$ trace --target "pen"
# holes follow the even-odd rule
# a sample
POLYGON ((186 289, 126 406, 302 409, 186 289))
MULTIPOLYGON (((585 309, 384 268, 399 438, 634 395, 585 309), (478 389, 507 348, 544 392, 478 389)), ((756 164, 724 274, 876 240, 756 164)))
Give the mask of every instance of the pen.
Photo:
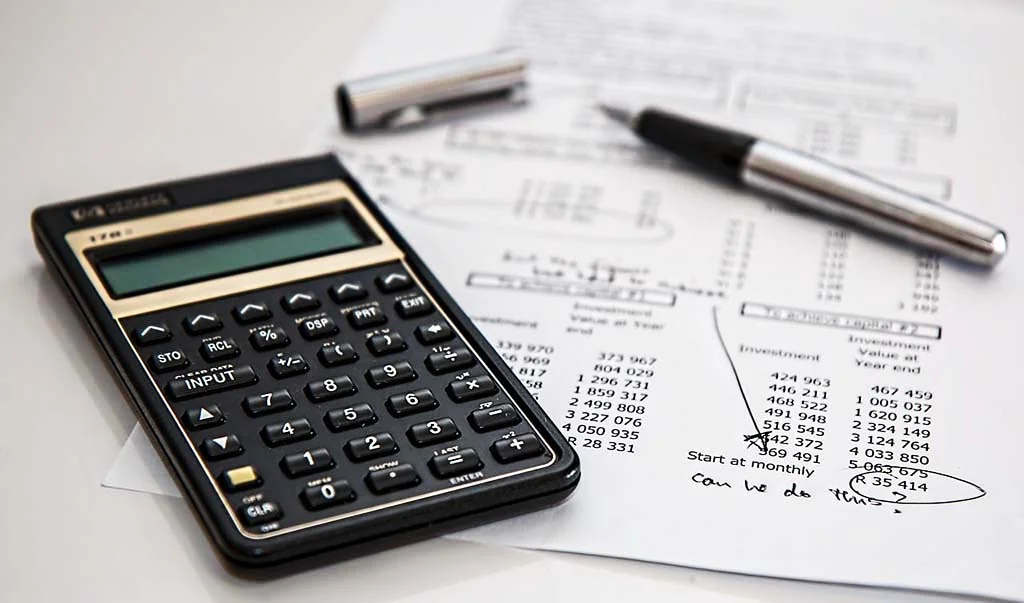
POLYGON ((864 175, 790 148, 740 132, 708 124, 653 108, 633 109, 615 104, 599 103, 599 108, 613 120, 627 125, 640 137, 671 152, 699 169, 786 200, 797 206, 830 216, 929 250, 987 267, 995 266, 1007 252, 1007 238, 1005 232, 996 226, 925 198, 898 189, 864 175))

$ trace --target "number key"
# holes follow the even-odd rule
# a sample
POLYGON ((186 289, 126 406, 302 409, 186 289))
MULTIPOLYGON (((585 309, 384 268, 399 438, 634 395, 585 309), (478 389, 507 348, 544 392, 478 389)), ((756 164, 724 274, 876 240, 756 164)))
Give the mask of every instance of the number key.
POLYGON ((367 371, 365 376, 370 385, 378 389, 396 384, 415 380, 417 376, 410 363, 406 361, 397 362, 380 366, 372 367, 367 371))
POLYGON ((419 389, 417 390, 393 395, 388 398, 386 402, 386 407, 393 416, 400 417, 437 408, 439 404, 435 397, 429 389, 419 389))
POLYGON ((398 446, 391 434, 384 432, 350 440, 344 447, 347 454, 354 462, 362 461, 389 455, 398 451, 398 446))
POLYGON ((409 439, 416 447, 422 447, 453 440, 459 438, 461 434, 453 420, 446 417, 411 426, 407 433, 409 439))
POLYGON ((314 381, 306 385, 305 390, 307 397, 313 402, 318 403, 354 394, 356 391, 356 387, 351 379, 343 375, 327 378, 320 381, 314 381))
POLYGON ((279 446, 292 442, 310 438, 316 434, 307 420, 303 418, 298 418, 293 420, 265 426, 261 431, 261 435, 265 442, 270 446, 279 446))
POLYGON ((288 391, 284 389, 274 391, 251 396, 247 396, 243 402, 243 407, 246 413, 252 416, 259 416, 282 411, 294 407, 295 403, 292 397, 288 391))
POLYGON ((325 508, 349 502, 355 499, 355 492, 346 480, 338 480, 316 486, 307 487, 302 492, 300 497, 305 507, 311 511, 325 508))
POLYGON ((294 478, 329 469, 335 465, 334 461, 327 448, 319 448, 285 456, 281 463, 282 470, 289 477, 294 478))
POLYGON ((368 404, 363 403, 329 411, 325 416, 325 421, 328 427, 333 431, 338 432, 367 426, 377 422, 377 417, 372 409, 368 404))

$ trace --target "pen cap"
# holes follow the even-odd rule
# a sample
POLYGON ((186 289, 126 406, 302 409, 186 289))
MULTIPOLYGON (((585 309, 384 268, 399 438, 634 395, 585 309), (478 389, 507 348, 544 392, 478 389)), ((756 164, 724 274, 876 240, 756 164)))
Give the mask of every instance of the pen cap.
POLYGON ((508 48, 491 52, 348 81, 339 85, 336 91, 336 101, 342 128, 350 133, 380 128, 396 129, 460 115, 487 107, 520 104, 527 100, 526 90, 528 61, 518 49, 508 48))

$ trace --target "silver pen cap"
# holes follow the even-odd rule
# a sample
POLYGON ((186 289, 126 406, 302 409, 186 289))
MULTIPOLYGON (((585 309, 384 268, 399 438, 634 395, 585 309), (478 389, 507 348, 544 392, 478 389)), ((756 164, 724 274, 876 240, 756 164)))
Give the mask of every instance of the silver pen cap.
POLYGON ((524 103, 526 99, 528 61, 520 50, 512 47, 491 52, 348 81, 339 85, 336 91, 336 101, 342 128, 350 133, 375 129, 396 129, 454 117, 486 108, 524 103))
POLYGON ((1008 251, 1007 235, 1001 228, 955 209, 898 189, 815 157, 768 141, 758 140, 750 149, 742 165, 741 181, 749 186, 784 198, 797 205, 910 243, 917 246, 982 266, 992 267, 999 263, 1008 251))

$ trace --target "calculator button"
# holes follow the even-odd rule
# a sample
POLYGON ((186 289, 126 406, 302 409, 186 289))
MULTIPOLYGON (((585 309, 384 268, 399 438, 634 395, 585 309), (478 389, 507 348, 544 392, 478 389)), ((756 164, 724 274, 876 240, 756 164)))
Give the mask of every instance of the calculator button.
POLYGON ((339 304, 363 299, 367 297, 368 293, 361 283, 355 282, 347 282, 331 287, 329 291, 332 299, 339 304))
POLYGON ((367 341, 367 346, 373 354, 379 356, 394 353, 406 349, 407 345, 399 333, 382 333, 370 337, 367 341))
POLYGON ((244 466, 224 471, 220 477, 221 482, 227 490, 232 491, 241 490, 258 486, 263 482, 254 466, 249 465, 244 466))
POLYGON ((420 478, 411 464, 402 464, 391 468, 387 468, 375 471, 370 471, 366 476, 365 480, 369 488, 376 494, 382 494, 396 490, 413 487, 420 483, 420 478))
POLYGON ((483 464, 475 450, 471 448, 466 448, 459 451, 433 457, 428 463, 431 470, 438 478, 446 478, 461 475, 479 469, 483 464))
POLYGON ((294 354, 279 354, 273 358, 268 363, 268 369, 275 378, 281 379, 305 373, 309 370, 309 366, 301 354, 296 353, 294 354))
POLYGON ((214 460, 236 456, 243 452, 243 448, 238 438, 234 435, 225 435, 219 437, 203 440, 200 447, 204 455, 207 459, 214 460))
POLYGON ((199 430, 221 424, 225 421, 219 406, 212 404, 207 406, 189 410, 183 414, 183 419, 188 429, 193 430, 199 430))
POLYGON ((279 327, 268 327, 259 329, 252 333, 249 339, 252 346, 259 351, 264 351, 287 346, 291 342, 285 331, 279 327))
POLYGON ((219 317, 214 313, 199 313, 185 318, 182 322, 183 326, 188 333, 192 335, 197 335, 212 332, 221 329, 223 324, 219 317))
POLYGON ((493 443, 491 447, 491 451, 494 457, 501 463, 508 463, 540 455, 543 451, 540 441, 534 434, 526 434, 508 439, 500 439, 493 443))
POLYGON ((337 480, 317 486, 308 487, 304 489, 300 495, 303 505, 308 509, 313 511, 349 502, 355 499, 355 492, 346 480, 337 480))
POLYGON ((357 462, 386 456, 394 453, 398 451, 398 447, 393 437, 388 432, 381 432, 381 433, 369 435, 351 440, 344 446, 346 453, 352 460, 357 462))
POLYGON ((239 324, 249 324, 270 318, 272 314, 268 306, 263 303, 255 303, 252 302, 237 306, 231 312, 239 324))
POLYGON ((200 353, 207 361, 212 362, 232 358, 239 355, 241 351, 232 337, 204 341, 200 347, 200 353))
POLYGON ((326 448, 311 449, 300 453, 286 455, 281 463, 282 469, 287 476, 293 478, 302 476, 326 470, 334 466, 334 461, 329 452, 326 448))
POLYGON ((496 406, 475 411, 469 417, 469 422, 476 431, 481 432, 489 431, 505 427, 513 426, 521 422, 521 417, 511 404, 501 404, 496 406))
POLYGON ((167 341, 172 338, 171 332, 167 325, 163 323, 157 323, 143 326, 135 329, 132 334, 133 340, 138 344, 144 346, 167 341))
POLYGON ((242 506, 237 509, 237 513, 245 526, 252 527, 280 519, 284 515, 279 505, 272 501, 264 500, 251 504, 242 506))
POLYGON ((356 329, 362 329, 381 325, 387 323, 387 318, 377 305, 372 305, 351 310, 346 313, 347 320, 352 327, 356 329))
POLYGON ((331 431, 338 432, 363 427, 373 424, 377 421, 377 417, 371 407, 368 404, 363 403, 329 411, 325 416, 325 422, 331 431))
POLYGON ((297 292, 283 296, 281 299, 281 305, 288 313, 297 313, 312 310, 320 307, 320 300, 311 292, 297 292))
POLYGON ((314 340, 324 338, 336 334, 339 330, 337 325, 332 318, 325 316, 307 319, 299 324, 299 330, 303 337, 308 340, 314 340))
POLYGON ((153 370, 159 373, 171 371, 180 368, 188 366, 190 362, 187 356, 179 348, 175 348, 165 351, 152 354, 148 361, 153 370))
POLYGON ((412 280, 407 274, 396 272, 377 277, 376 282, 377 286, 382 293, 392 293, 409 289, 413 284, 412 280))
POLYGON ((354 394, 357 390, 356 386, 348 376, 340 375, 338 376, 308 383, 305 387, 305 391, 308 398, 313 402, 319 403, 354 394))
POLYGON ((451 328, 442 320, 437 322, 426 323, 416 327, 415 334, 418 340, 425 345, 430 345, 436 343, 447 341, 453 338, 454 334, 451 328))
POLYGON ((477 362, 474 356, 467 348, 460 346, 455 346, 445 351, 432 353, 426 358, 425 363, 428 369, 434 374, 442 374, 474 366, 477 362))
POLYGON ((295 401, 287 390, 281 389, 274 391, 255 395, 247 396, 243 402, 243 408, 247 414, 253 417, 278 412, 295 407, 295 401))
POLYGON ((416 295, 414 296, 400 299, 395 302, 395 310, 401 318, 407 319, 427 315, 433 312, 433 306, 427 298, 423 295, 416 295))
POLYGON ((462 435, 452 419, 445 417, 411 426, 407 433, 409 439, 416 447, 422 447, 431 445, 456 439, 462 435))
POLYGON ((438 407, 439 403, 429 389, 421 389, 413 391, 393 395, 388 398, 386 402, 386 406, 390 413, 396 417, 400 417, 430 410, 438 407))
POLYGON ((320 361, 324 366, 329 367, 355 362, 358 358, 358 355, 350 344, 346 343, 340 344, 329 344, 322 347, 317 354, 320 361))
POLYGON ((307 420, 303 418, 298 418, 293 420, 269 425, 265 426, 261 431, 261 435, 265 442, 270 446, 277 446, 313 437, 315 434, 311 426, 307 420))
POLYGON ((453 381, 445 388, 448 394, 455 402, 463 402, 473 400, 497 393, 497 388, 491 378, 486 375, 476 375, 453 381))
POLYGON ((405 361, 397 362, 380 366, 372 367, 366 372, 366 380, 375 388, 381 388, 396 384, 415 380, 417 376, 411 365, 405 361))
POLYGON ((171 398, 177 401, 244 386, 256 382, 257 378, 251 366, 244 365, 235 367, 215 370, 207 373, 173 379, 167 384, 166 389, 171 398))

